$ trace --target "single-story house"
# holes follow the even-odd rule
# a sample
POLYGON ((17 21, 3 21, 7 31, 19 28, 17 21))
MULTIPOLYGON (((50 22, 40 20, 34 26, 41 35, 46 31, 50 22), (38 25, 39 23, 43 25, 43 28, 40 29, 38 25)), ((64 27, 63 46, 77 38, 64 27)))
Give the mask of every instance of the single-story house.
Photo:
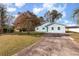
POLYGON ((52 23, 48 22, 44 24, 35 28, 35 31, 38 32, 51 33, 65 33, 65 26, 61 24, 56 23, 52 23))

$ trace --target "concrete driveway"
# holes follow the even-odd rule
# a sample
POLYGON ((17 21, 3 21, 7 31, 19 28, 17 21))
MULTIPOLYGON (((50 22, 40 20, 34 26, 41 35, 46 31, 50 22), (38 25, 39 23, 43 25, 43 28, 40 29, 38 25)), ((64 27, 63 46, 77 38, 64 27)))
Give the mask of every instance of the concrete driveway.
POLYGON ((40 42, 39 42, 28 49, 26 48, 24 49, 20 52, 14 55, 19 56, 77 56, 78 55, 79 57, 79 44, 78 44, 72 40, 71 41, 70 36, 62 35, 48 34, 46 34, 42 37, 41 38, 40 42))

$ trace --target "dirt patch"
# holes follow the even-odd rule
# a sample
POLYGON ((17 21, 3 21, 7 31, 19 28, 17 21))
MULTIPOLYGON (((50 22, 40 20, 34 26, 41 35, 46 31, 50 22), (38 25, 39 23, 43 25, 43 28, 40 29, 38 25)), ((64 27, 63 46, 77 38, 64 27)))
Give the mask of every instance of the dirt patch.
POLYGON ((70 40, 69 36, 63 36, 59 37, 55 36, 55 37, 50 34, 46 34, 43 38, 42 36, 42 40, 38 43, 32 47, 30 48, 28 52, 25 52, 28 50, 24 50, 22 53, 22 51, 16 54, 16 56, 72 56, 79 55, 79 45, 77 44, 75 44, 75 42, 71 40, 70 40), (51 37, 50 38, 50 36, 51 36, 51 37))

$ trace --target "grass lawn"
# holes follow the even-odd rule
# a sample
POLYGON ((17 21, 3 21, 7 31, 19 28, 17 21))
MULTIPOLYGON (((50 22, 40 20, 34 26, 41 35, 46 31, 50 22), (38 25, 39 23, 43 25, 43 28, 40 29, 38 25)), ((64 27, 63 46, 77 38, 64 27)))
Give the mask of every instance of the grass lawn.
POLYGON ((79 33, 72 33, 69 35, 73 38, 74 38, 75 41, 79 43, 79 33))
POLYGON ((28 33, 16 33, 12 34, 4 34, 0 35, 0 55, 7 56, 12 55, 18 52, 24 48, 36 42, 40 39, 41 34, 39 33, 32 33, 28 35, 26 34, 28 33), (38 36, 38 34, 39 34, 39 35, 38 36))

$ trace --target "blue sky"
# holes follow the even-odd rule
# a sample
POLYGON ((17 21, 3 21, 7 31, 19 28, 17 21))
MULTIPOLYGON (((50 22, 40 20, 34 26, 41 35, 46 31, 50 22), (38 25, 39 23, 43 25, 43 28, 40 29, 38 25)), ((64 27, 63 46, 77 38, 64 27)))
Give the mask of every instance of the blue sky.
POLYGON ((45 13, 49 10, 50 11, 54 9, 62 13, 63 15, 64 16, 57 21, 57 22, 62 24, 69 25, 75 25, 76 24, 76 20, 73 20, 72 17, 73 11, 78 8, 79 8, 79 4, 77 3, 67 3, 69 4, 65 3, 67 4, 63 3, 7 3, 7 8, 8 12, 12 13, 10 14, 16 16, 17 18, 17 13, 19 12, 23 12, 28 10, 34 13, 38 16, 44 16, 45 13))

